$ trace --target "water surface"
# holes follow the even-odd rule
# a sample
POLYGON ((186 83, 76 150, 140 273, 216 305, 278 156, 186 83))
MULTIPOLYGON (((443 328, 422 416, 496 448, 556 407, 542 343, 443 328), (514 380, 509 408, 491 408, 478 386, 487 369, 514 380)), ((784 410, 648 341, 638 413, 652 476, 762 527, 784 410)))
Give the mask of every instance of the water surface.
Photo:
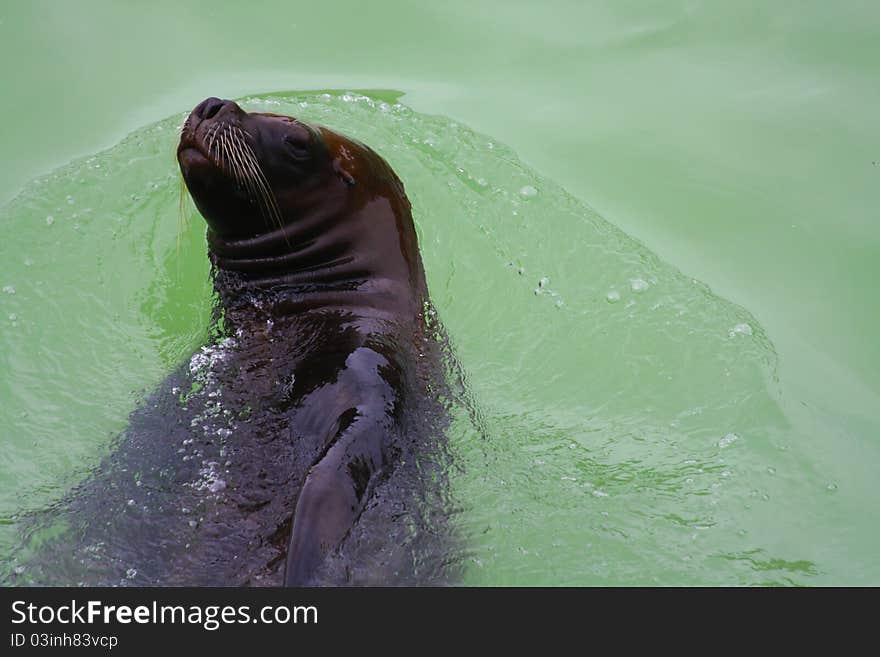
POLYGON ((207 94, 233 97, 282 89, 397 89, 413 112, 400 129, 422 145, 364 127, 351 102, 325 120, 369 140, 400 168, 417 208, 431 287, 484 412, 491 442, 479 443, 460 430, 462 523, 475 534, 469 582, 736 582, 877 583, 878 511, 876 491, 880 353, 876 347, 877 214, 880 141, 876 128, 878 11, 874 3, 803 3, 796 14, 783 6, 685 2, 617 2, 612 9, 585 3, 386 3, 365 13, 358 3, 302 7, 269 2, 257 13, 242 3, 156 3, 145 9, 110 3, 13 3, 0 11, 5 88, 0 103, 4 172, 0 190, 6 199, 25 194, 4 210, 0 306, 4 358, 0 381, 3 444, 0 492, 9 548, 19 514, 44 508, 91 468, 141 397, 205 338, 210 291, 197 219, 176 246, 176 190, 168 137, 148 132, 163 117, 175 118, 207 94), (146 159, 110 161, 118 178, 103 187, 87 160, 130 134, 143 142, 146 159), (41 189, 29 181, 76 159, 41 189), (480 143, 491 142, 516 165, 500 164, 480 143))

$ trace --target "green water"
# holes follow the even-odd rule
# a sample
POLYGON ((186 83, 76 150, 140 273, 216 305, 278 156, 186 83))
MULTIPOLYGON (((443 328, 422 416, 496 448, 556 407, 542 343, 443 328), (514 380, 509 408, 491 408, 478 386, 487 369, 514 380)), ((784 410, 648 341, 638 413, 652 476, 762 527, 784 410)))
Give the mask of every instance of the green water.
POLYGON ((467 583, 857 584, 880 583, 877 469, 880 350, 876 348, 880 142, 877 126, 880 10, 872 3, 802 3, 793 10, 756 3, 489 3, 344 3, 299 8, 286 3, 154 3, 143 9, 112 3, 11 2, 0 7, 0 143, 3 153, 0 265, 0 432, 0 550, 13 550, 21 517, 48 507, 95 464, 139 398, 204 340, 211 294, 198 216, 177 241, 177 179, 171 148, 181 115, 205 95, 249 96, 251 107, 279 107, 361 137, 386 156, 403 177, 413 202, 432 294, 451 335, 485 420, 486 440, 462 424, 454 437, 460 468, 453 480, 458 522, 468 538, 467 583), (266 95, 269 90, 332 89, 395 90, 323 97, 318 93, 266 95))

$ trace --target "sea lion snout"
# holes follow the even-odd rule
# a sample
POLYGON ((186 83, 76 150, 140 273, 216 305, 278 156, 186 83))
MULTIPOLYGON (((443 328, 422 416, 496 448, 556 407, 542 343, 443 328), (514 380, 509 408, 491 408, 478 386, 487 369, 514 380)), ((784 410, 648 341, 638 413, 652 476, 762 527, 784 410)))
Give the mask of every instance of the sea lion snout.
POLYGON ((220 112, 226 105, 235 105, 234 101, 225 100, 214 97, 209 97, 197 105, 191 113, 199 119, 204 120, 212 118, 220 112))
POLYGON ((244 114, 243 110, 233 101, 213 97, 209 97, 195 106, 185 121, 181 134, 183 141, 190 141, 194 140, 198 130, 202 126, 202 133, 208 127, 202 123, 221 121, 225 119, 228 114, 235 113, 244 114))

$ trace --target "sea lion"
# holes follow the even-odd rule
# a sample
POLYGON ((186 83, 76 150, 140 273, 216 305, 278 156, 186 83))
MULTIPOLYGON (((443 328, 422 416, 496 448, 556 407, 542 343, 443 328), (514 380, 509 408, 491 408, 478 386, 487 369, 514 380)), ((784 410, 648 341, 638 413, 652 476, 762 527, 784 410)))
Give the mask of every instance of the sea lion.
POLYGON ((9 584, 210 586, 431 584, 456 582, 459 574, 445 485, 446 459, 444 436, 458 404, 460 375, 430 302, 409 203, 402 184, 388 164, 370 148, 329 129, 284 116, 245 112, 234 102, 210 98, 199 104, 182 126, 177 155, 184 182, 207 224, 207 245, 217 303, 207 342, 142 400, 98 467, 57 504, 26 522, 21 560, 27 566, 9 584))
MULTIPOLYGON (((223 390, 228 409, 259 408, 261 441, 286 443, 276 456, 291 459, 287 466, 275 464, 283 480, 270 487, 272 495, 291 499, 258 500, 262 505, 294 508, 283 579, 286 585, 306 585, 348 535, 375 488, 411 450, 400 422, 408 397, 425 393, 424 361, 429 349, 424 317, 428 293, 409 201, 399 178, 381 156, 368 147, 327 128, 281 115, 246 112, 233 101, 209 97, 194 108, 182 127, 177 157, 186 187, 207 224, 207 243, 226 333, 236 336, 247 356, 239 361, 238 400, 223 390)), ((239 444, 239 451, 258 449, 239 444)), ((252 492, 236 491, 244 498, 252 492)))

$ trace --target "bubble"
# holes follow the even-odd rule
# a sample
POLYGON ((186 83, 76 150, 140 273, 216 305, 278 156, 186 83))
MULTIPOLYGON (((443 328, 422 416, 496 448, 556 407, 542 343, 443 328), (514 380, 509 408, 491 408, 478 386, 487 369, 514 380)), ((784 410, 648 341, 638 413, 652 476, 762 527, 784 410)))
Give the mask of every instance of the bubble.
POLYGON ((7 285, 2 288, 2 292, 12 295, 16 293, 15 287, 12 285, 7 285))
POLYGON ((137 570, 134 568, 129 568, 126 572, 126 577, 129 579, 133 579, 137 574, 137 570))
POLYGON ((52 215, 48 215, 45 220, 47 225, 49 226, 54 225, 52 224, 56 221, 52 215))
POLYGON ((635 292, 642 292, 648 289, 651 286, 648 282, 641 278, 635 278, 630 280, 630 285, 631 289, 635 292))
POLYGON ((718 442, 718 447, 723 449, 729 446, 734 442, 739 439, 738 435, 734 433, 728 433, 722 438, 718 442))
POLYGON ((838 486, 836 483, 832 482, 827 485, 826 488, 827 491, 832 493, 838 490, 838 486))
POLYGON ((221 479, 218 479, 209 486, 209 490, 214 493, 219 492, 226 489, 227 485, 225 481, 221 479))
POLYGON ((775 475, 776 473, 776 469, 772 467, 768 467, 767 469, 767 473, 771 475, 775 475))
POLYGON ((616 303, 620 301, 621 297, 620 293, 616 290, 612 289, 606 295, 606 300, 610 303, 616 303))
POLYGON ((750 325, 746 323, 739 323, 730 329, 728 335, 732 338, 738 335, 743 335, 750 336, 754 333, 750 325))
POLYGON ((519 193, 522 197, 530 198, 534 197, 538 194, 538 190, 533 186, 527 185, 520 188, 519 193))

